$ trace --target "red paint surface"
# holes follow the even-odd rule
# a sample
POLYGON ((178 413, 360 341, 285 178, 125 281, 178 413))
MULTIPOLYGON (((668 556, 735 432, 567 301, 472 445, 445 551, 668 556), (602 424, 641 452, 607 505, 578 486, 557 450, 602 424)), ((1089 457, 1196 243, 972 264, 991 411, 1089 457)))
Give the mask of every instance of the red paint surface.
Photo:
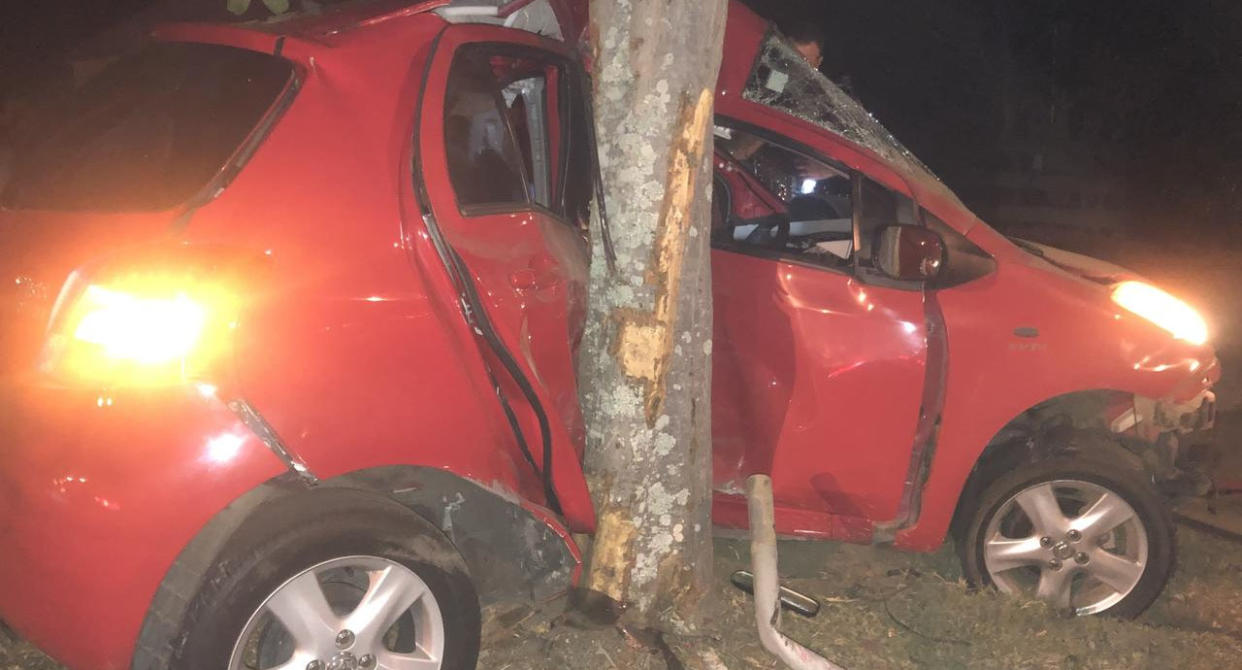
POLYGON ((998 271, 985 279, 937 293, 948 327, 949 359, 944 413, 936 459, 925 491, 923 513, 917 525, 898 537, 899 547, 930 551, 941 544, 965 479, 988 441, 1013 417, 1035 404, 1073 391, 1110 389, 1155 398, 1188 399, 1218 381, 1220 372, 1212 348, 1173 341, 1165 332, 1115 306, 1108 298, 1107 287, 1065 273, 1017 248, 981 224, 972 230, 971 238, 997 257, 998 271), (1033 326, 1041 331, 1036 348, 1013 335, 1014 328, 1033 326))
MULTIPOLYGON (((508 350, 518 358, 526 376, 534 382, 554 433, 553 469, 560 497, 568 496, 564 510, 574 531, 594 529, 594 515, 579 460, 584 428, 577 397, 574 346, 580 339, 585 309, 588 256, 586 242, 572 224, 543 209, 524 208, 492 214, 468 215, 461 212, 448 177, 442 96, 431 94, 446 89, 453 53, 471 43, 506 41, 545 49, 569 58, 568 50, 532 35, 486 26, 454 26, 444 34, 428 74, 422 116, 420 158, 432 211, 448 242, 457 250, 476 279, 482 298, 508 350)), ((535 460, 543 467, 538 425, 528 407, 520 416, 535 460)), ((508 397, 522 398, 513 386, 508 397)))
MULTIPOLYGON (((1005 424, 1035 404, 1075 391, 1112 390, 1158 398, 1190 399, 1219 379, 1219 365, 1211 348, 1172 341, 1165 332, 1113 305, 1107 288, 1028 255, 978 220, 939 185, 920 174, 901 174, 872 152, 816 126, 745 101, 740 96, 767 26, 749 10, 732 4, 717 97, 717 113, 791 139, 907 195, 994 256, 999 269, 990 276, 934 293, 946 324, 945 388, 924 389, 927 340, 919 294, 865 285, 847 274, 717 250, 713 258, 716 317, 713 395, 716 487, 725 494, 739 494, 746 476, 761 471, 773 477, 778 533, 869 542, 873 525, 893 521, 902 492, 921 402, 937 398, 943 403, 942 422, 918 520, 897 537, 898 547, 930 551, 942 543, 962 488, 980 453, 1005 424), (1034 342, 1013 334, 1018 327, 1036 327, 1041 334, 1034 342), (861 313, 857 307, 871 302, 883 316, 861 313), (905 339, 897 329, 901 320, 916 327, 905 339)), ((747 519, 737 497, 718 494, 713 510, 719 525, 744 529, 747 519)), ((734 205, 751 218, 780 210, 781 204, 744 194, 734 205)), ((729 175, 737 199, 737 175, 729 175)))
POLYGON ((864 285, 843 273, 720 250, 712 254, 716 306, 714 360, 716 478, 718 485, 732 481, 738 488, 751 473, 771 474, 776 504, 800 509, 876 519, 893 518, 902 489, 921 398, 926 351, 922 293, 864 285))
MULTIPOLYGON (((255 276, 236 334, 234 375, 227 388, 250 402, 318 476, 325 479, 377 465, 431 465, 546 506, 539 478, 523 460, 485 373, 479 346, 460 313, 453 290, 426 234, 411 172, 419 106, 442 110, 444 66, 437 62, 424 98, 422 86, 431 43, 446 25, 434 15, 403 13, 355 29, 334 31, 290 24, 315 39, 289 39, 283 52, 301 71, 301 91, 252 158, 224 193, 193 213, 183 231, 169 226, 180 214, 120 215, 5 213, 6 233, 23 252, 5 259, 5 272, 36 273, 55 291, 69 270, 125 246, 171 237, 192 247, 224 245, 265 259, 262 276, 255 276)), ((196 400, 189 386, 148 393, 138 402, 119 395, 111 406, 97 408, 95 389, 48 391, 37 379, 22 378, 5 413, 20 423, 0 456, 0 527, 7 550, 0 552, 0 615, 42 648, 74 668, 126 668, 151 597, 176 555, 208 520, 236 497, 286 470, 218 401, 196 400), (226 467, 203 460, 204 444, 225 430, 245 436, 237 461, 226 467)), ((445 192, 443 151, 427 141, 422 163, 447 235, 471 261, 492 317, 535 385, 552 419, 554 472, 565 525, 575 532, 592 531, 595 517, 578 461, 582 437, 569 349, 581 327, 586 247, 568 227, 539 212, 519 212, 483 219, 455 219, 438 195, 445 192), (507 274, 518 267, 532 269, 537 285, 523 292, 512 288, 507 274)), ((271 49, 275 36, 235 27, 175 26, 164 36, 271 49)), ((564 53, 564 47, 531 35, 492 27, 451 27, 440 54, 456 42, 499 39, 564 53)), ((537 461, 543 453, 528 408, 516 403, 537 461)))
POLYGON ((146 610, 164 574, 182 548, 212 516, 256 484, 283 473, 284 467, 219 400, 186 387, 175 392, 134 393, 44 388, 26 384, 18 395, 4 394, 6 446, 0 454, 0 613, 25 637, 70 667, 109 670, 126 669, 146 610))

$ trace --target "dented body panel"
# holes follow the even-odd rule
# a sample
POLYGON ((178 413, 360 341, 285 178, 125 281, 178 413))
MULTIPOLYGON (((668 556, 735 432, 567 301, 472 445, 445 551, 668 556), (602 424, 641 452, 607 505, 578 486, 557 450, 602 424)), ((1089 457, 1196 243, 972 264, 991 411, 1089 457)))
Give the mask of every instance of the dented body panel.
MULTIPOLYGON (((1112 428, 1120 438, 1150 445, 1179 432, 1186 443, 1201 438, 1215 406, 1208 389, 1220 378, 1219 364, 1211 347, 1188 344, 1117 306, 1108 296, 1113 282, 1136 277, 1121 268, 1074 254, 1046 248, 1042 258, 1020 248, 978 220, 944 185, 895 145, 877 149, 813 122, 752 101, 743 92, 754 83, 767 25, 750 11, 733 6, 717 94, 718 123, 764 132, 798 151, 847 168, 907 197, 988 254, 996 270, 957 286, 896 289, 875 285, 852 273, 716 249, 713 262, 717 317, 714 367, 716 523, 742 529, 747 521, 741 483, 753 473, 772 476, 777 531, 788 536, 890 542, 910 550, 931 550, 943 543, 964 487, 981 455, 1004 429, 1034 407, 1080 393, 1114 393, 1135 409, 1130 423, 1112 428)), ((761 193, 725 158, 718 161, 720 180, 732 188, 728 205, 739 219, 758 218, 782 210, 779 198, 761 193)), ((1105 431, 1117 416, 1102 413, 1094 419, 1105 431)))
MULTIPOLYGON (((495 365, 462 315, 458 295, 427 232, 426 203, 416 193, 414 167, 443 174, 443 154, 419 157, 420 110, 443 108, 443 78, 428 86, 426 74, 440 34, 449 29, 458 41, 503 41, 569 58, 565 46, 519 31, 468 25, 452 26, 422 8, 384 15, 383 20, 253 26, 173 25, 157 31, 158 39, 207 43, 277 54, 294 65, 293 100, 268 114, 274 122, 228 186, 170 211, 141 216, 5 211, 6 237, 30 237, 2 268, 19 276, 39 276, 41 304, 22 308, 38 333, 67 274, 112 252, 164 240, 189 249, 226 247, 258 260, 234 334, 228 372, 200 389, 192 384, 133 393, 59 388, 33 370, 36 349, 25 347, 18 376, 6 380, 4 419, 13 425, 0 452, 0 530, 9 549, 0 554, 0 618, 73 668, 129 668, 150 606, 178 556, 238 499, 289 473, 291 458, 305 467, 307 481, 318 486, 353 485, 406 503, 457 540, 480 577, 480 592, 488 601, 545 599, 564 591, 580 574, 580 557, 569 533, 593 530, 594 512, 581 471, 581 421, 575 414, 568 322, 581 316, 574 287, 584 280, 585 266, 541 266, 552 288, 537 297, 541 312, 510 312, 500 325, 509 346, 526 353, 543 346, 561 369, 537 369, 536 358, 518 357, 525 374, 557 385, 536 384, 540 400, 555 411, 550 445, 556 501, 546 498, 538 428, 519 396, 512 409, 534 445, 536 468, 525 462, 487 367, 495 365), (59 237, 36 233, 36 227, 51 220, 59 237)), ((489 312, 512 305, 488 287, 489 312)), ((518 228, 552 227, 535 213, 518 228)), ((514 244, 478 250, 482 255, 512 252, 514 244)), ((457 230, 453 242, 468 245, 470 231, 457 230)))
POLYGON ((924 493, 924 511, 919 523, 899 536, 899 546, 930 551, 942 542, 962 488, 982 450, 1011 420, 1040 403, 1075 392, 1106 390, 1144 397, 1185 400, 1198 396, 1219 379, 1219 365, 1211 348, 1174 341, 1164 332, 1109 303, 1105 286, 1074 276, 1022 251, 985 227, 979 225, 971 236, 998 258, 996 274, 970 284, 937 293, 948 325, 949 357, 945 407, 936 462, 924 493), (1014 332, 1021 327, 1038 329, 1038 338, 1019 337, 1014 332))

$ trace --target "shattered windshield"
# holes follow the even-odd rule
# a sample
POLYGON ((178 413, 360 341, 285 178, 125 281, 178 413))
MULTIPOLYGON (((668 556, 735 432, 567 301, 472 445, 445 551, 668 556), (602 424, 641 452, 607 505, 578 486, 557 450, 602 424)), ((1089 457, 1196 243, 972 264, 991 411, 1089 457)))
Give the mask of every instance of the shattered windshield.
POLYGON ((777 32, 769 32, 743 93, 743 99, 775 108, 824 128, 871 150, 909 174, 924 176, 937 181, 932 172, 856 101, 809 64, 777 32))

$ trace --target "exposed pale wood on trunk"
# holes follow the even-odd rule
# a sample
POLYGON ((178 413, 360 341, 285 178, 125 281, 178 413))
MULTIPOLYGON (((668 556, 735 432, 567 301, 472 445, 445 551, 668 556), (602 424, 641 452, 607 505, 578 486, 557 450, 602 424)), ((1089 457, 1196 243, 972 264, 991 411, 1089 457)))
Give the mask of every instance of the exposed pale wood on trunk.
MULTIPOLYGON (((669 2, 665 0, 593 0, 591 5, 596 117, 606 195, 617 259, 615 275, 599 260, 592 268, 589 323, 580 362, 583 407, 588 426, 587 468, 600 521, 586 586, 627 605, 627 617, 633 621, 670 628, 694 628, 699 601, 707 593, 711 567, 710 357, 711 353, 710 226, 712 111, 727 4, 724 0, 669 2)), ((601 241, 595 236, 595 259, 602 259, 601 241)))

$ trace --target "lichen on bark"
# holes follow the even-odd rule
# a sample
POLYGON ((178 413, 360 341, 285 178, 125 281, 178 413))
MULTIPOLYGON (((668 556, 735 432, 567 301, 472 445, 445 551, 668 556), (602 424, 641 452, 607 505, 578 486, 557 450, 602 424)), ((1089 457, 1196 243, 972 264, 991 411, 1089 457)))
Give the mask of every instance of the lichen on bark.
MULTIPOLYGON (((588 327, 579 364, 583 408, 588 427, 587 469, 597 507, 599 526, 586 586, 628 605, 627 616, 652 626, 694 627, 696 607, 710 580, 710 361, 711 315, 709 230, 712 106, 726 11, 725 0, 675 4, 662 0, 598 0, 591 3, 597 135, 616 260, 614 273, 601 262, 592 263, 588 327)), ((602 258, 598 224, 592 233, 596 259, 602 258)))

